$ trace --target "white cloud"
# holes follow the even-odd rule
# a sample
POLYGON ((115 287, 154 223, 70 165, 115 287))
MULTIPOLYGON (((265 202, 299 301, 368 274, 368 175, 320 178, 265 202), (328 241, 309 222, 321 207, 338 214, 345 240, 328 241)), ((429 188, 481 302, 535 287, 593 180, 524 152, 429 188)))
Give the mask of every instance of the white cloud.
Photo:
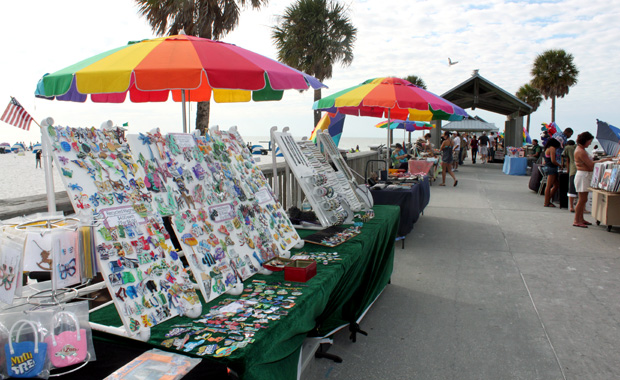
MULTIPOLYGON (((356 85, 369 78, 388 75, 403 76, 414 74, 422 77, 431 91, 439 95, 469 78, 472 70, 479 69, 481 75, 511 93, 530 80, 531 65, 536 55, 549 48, 562 48, 573 54, 580 72, 579 82, 565 98, 557 100, 556 120, 560 126, 595 132, 595 118, 619 125, 620 121, 615 110, 620 94, 620 73, 615 52, 620 51, 617 29, 620 7, 614 7, 607 1, 566 0, 553 2, 511 2, 496 0, 482 2, 441 0, 431 1, 394 0, 386 1, 347 0, 352 21, 358 29, 354 63, 348 68, 335 67, 333 78, 325 82, 331 88, 323 91, 325 95, 356 85), (450 67, 447 63, 448 56, 460 63, 450 67)), ((4 107, 12 94, 39 120, 50 115, 61 125, 83 126, 98 125, 109 118, 119 124, 128 121, 132 129, 142 131, 158 126, 165 130, 181 130, 181 105, 176 103, 156 104, 119 104, 67 103, 34 99, 33 92, 38 79, 45 73, 54 71, 106 50, 124 45, 127 41, 153 37, 150 27, 137 13, 137 7, 130 0, 110 0, 102 4, 75 0, 44 1, 35 0, 26 2, 9 2, 4 5, 0 21, 3 36, 3 58, 0 62, 3 78, 0 87, 0 109, 4 107)), ((251 136, 267 135, 271 126, 290 126, 295 135, 308 135, 312 127, 312 92, 298 93, 293 91, 285 94, 283 101, 270 103, 212 104, 212 123, 223 126, 238 125, 243 135, 251 136)), ((224 40, 273 58, 277 55, 270 36, 270 28, 291 0, 271 0, 268 7, 260 11, 244 10, 239 28, 228 36, 224 40)), ((373 128, 378 119, 349 117, 345 125, 345 136, 382 137, 384 132, 373 128)), ((0 122, 3 141, 35 141, 39 139, 36 130, 26 133, 0 122)), ((550 101, 546 101, 531 117, 534 130, 542 123, 550 121, 550 101)), ((480 112, 481 116, 501 127, 506 119, 502 115, 480 112)), ((189 123, 194 123, 194 105, 189 123)))

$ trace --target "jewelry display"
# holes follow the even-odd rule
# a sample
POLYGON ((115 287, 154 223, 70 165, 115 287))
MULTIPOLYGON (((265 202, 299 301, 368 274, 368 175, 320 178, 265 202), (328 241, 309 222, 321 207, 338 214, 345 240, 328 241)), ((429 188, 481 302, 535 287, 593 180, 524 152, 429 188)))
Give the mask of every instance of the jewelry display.
POLYGON ((361 205, 349 186, 348 182, 341 180, 314 143, 310 141, 302 141, 296 142, 290 134, 285 131, 281 132, 273 131, 273 136, 281 150, 287 163, 290 167, 306 197, 322 226, 327 227, 334 225, 338 225, 352 221, 354 215, 348 200, 356 201, 357 207, 361 209, 361 205))
POLYGON ((321 151, 327 154, 336 168, 336 176, 346 197, 353 211, 369 210, 373 208, 374 202, 372 196, 368 188, 365 184, 358 184, 355 179, 352 169, 348 165, 339 151, 331 136, 327 131, 320 131, 318 135, 318 141, 320 145, 321 151))

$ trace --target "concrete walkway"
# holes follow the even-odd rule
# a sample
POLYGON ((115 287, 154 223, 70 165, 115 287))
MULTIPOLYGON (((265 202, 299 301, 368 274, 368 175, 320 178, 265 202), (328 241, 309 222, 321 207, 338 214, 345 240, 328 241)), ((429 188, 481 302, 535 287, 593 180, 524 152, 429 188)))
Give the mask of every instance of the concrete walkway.
POLYGON ((341 356, 345 362, 338 364, 325 359, 314 359, 304 374, 303 379, 456 379, 460 380, 537 379, 620 379, 620 228, 607 232, 605 227, 593 225, 586 229, 572 227, 573 215, 565 209, 541 207, 544 199, 528 189, 528 177, 507 176, 502 173, 501 164, 469 165, 460 168, 456 174, 460 184, 454 189, 452 179, 447 179, 447 187, 431 186, 431 202, 406 240, 405 250, 397 246, 392 281, 361 322, 361 328, 369 333, 367 337, 358 335, 357 343, 351 343, 347 331, 339 331, 329 352, 341 356))

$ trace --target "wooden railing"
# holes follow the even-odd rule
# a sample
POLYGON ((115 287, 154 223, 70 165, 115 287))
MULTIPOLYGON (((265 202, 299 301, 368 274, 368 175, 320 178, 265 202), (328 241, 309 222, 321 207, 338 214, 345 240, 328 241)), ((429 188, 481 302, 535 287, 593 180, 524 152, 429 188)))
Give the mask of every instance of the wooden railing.
MULTIPOLYGON (((271 162, 267 163, 258 163, 259 170, 260 168, 277 195, 279 193, 280 201, 286 210, 293 206, 300 207, 304 197, 301 189, 292 173, 285 162, 278 162, 276 165, 276 174, 278 178, 278 189, 274 189, 273 170, 271 162)), ((378 152, 374 151, 364 151, 366 152, 347 153, 346 160, 353 172, 360 175, 355 175, 357 183, 363 183, 367 164, 369 161, 379 159, 378 152)), ((371 162, 368 166, 368 177, 372 171, 379 171, 379 163, 375 162, 371 162)))

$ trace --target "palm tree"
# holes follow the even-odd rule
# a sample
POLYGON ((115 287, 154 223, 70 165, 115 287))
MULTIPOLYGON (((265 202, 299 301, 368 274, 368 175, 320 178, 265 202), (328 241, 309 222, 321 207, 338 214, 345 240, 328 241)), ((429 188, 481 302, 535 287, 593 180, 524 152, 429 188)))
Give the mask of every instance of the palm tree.
POLYGON ((409 75, 403 79, 425 90, 427 89, 427 86, 422 78, 415 75, 409 75))
MULTIPOLYGON (((135 0, 139 9, 139 13, 147 19, 153 31, 160 36, 177 34, 182 30, 188 35, 217 40, 224 36, 238 25, 241 9, 247 6, 258 9, 267 4, 269 0, 135 0)), ((203 135, 208 129, 209 124, 210 102, 199 102, 197 107, 196 128, 200 130, 203 135)))
POLYGON ((543 99, 541 92, 536 88, 533 87, 529 84, 525 84, 520 87, 516 94, 516 97, 532 107, 532 111, 527 115, 527 129, 528 135, 530 128, 530 117, 531 113, 535 112, 540 105, 543 99))
POLYGON ((573 55, 568 53, 562 49, 556 50, 551 49, 544 52, 536 57, 531 72, 532 77, 531 85, 540 90, 545 99, 551 98, 552 102, 551 111, 551 121, 555 122, 555 103, 556 97, 563 97, 569 93, 569 88, 576 84, 579 71, 573 62, 573 55))
MULTIPOLYGON (((346 15, 346 8, 334 0, 298 0, 284 10, 284 15, 279 17, 277 26, 272 27, 272 38, 278 50, 278 59, 288 65, 313 76, 322 81, 332 77, 332 66, 339 61, 343 67, 350 65, 353 59, 353 46, 356 39, 357 30, 346 15)), ((314 101, 321 99, 321 88, 314 91, 314 101)), ((314 111, 314 123, 317 124, 320 118, 320 111, 314 111)))

